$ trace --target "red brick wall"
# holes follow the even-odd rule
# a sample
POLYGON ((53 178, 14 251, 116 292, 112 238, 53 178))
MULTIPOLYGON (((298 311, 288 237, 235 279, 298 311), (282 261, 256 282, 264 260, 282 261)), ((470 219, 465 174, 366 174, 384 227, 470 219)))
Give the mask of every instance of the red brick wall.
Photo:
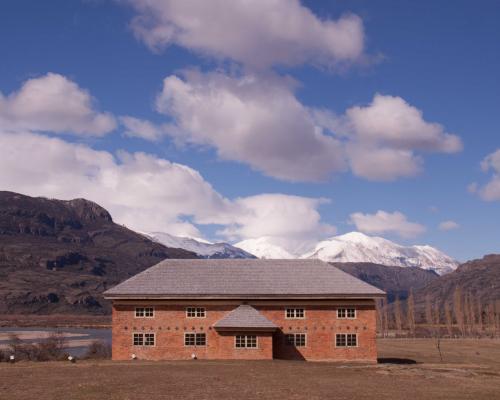
MULTIPOLYGON (((281 328, 275 334, 258 332, 258 349, 235 349, 234 341, 235 332, 217 332, 211 326, 236 307, 237 304, 212 303, 204 305, 206 309, 206 318, 186 318, 185 310, 186 304, 155 303, 155 318, 135 318, 134 313, 135 304, 113 304, 113 360, 129 360, 134 353, 140 359, 156 360, 189 359, 193 353, 200 359, 269 359, 273 358, 319 360, 376 361, 377 356, 375 338, 376 321, 374 303, 356 306, 358 318, 351 320, 341 320, 336 318, 336 304, 308 305, 302 307, 306 309, 305 319, 285 319, 286 303, 276 304, 250 304, 281 328), (358 348, 335 348, 335 333, 358 333, 358 348), (203 347, 184 347, 184 332, 205 332, 207 336, 207 345, 203 347), (156 345, 152 347, 132 346, 133 332, 154 332, 156 336, 156 345), (307 333, 307 343, 305 347, 286 346, 284 333, 307 333)), ((200 302, 192 303, 200 307, 200 302)), ((141 302, 142 307, 148 303, 141 302)))
POLYGON ((337 319, 336 310, 338 306, 334 305, 304 306, 306 313, 304 319, 285 319, 285 306, 262 306, 258 308, 260 312, 279 326, 280 330, 274 334, 274 358, 316 360, 355 361, 376 361, 377 356, 376 343, 376 317, 374 305, 356 306, 356 319, 337 319), (358 333, 358 348, 335 348, 335 333, 358 333), (301 347, 288 346, 285 342, 286 333, 306 333, 306 347, 301 347))

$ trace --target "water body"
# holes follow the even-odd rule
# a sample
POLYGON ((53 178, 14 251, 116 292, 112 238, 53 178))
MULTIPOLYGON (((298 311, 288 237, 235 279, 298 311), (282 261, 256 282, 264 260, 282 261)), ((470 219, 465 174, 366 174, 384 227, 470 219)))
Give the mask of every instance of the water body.
POLYGON ((68 343, 67 352, 73 356, 78 357, 83 355, 92 341, 98 340, 111 345, 111 329, 96 329, 74 328, 43 328, 31 327, 27 328, 9 327, 0 327, 0 348, 7 348, 10 342, 9 336, 15 334, 26 343, 36 343, 46 338, 52 334, 58 333, 64 335, 68 343))

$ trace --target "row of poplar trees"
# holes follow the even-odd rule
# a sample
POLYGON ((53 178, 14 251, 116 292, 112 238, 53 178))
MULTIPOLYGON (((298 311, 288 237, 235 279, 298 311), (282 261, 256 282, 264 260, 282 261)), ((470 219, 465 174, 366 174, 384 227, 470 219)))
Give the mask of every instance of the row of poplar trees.
POLYGON ((441 300, 437 298, 432 299, 431 295, 426 295, 423 304, 419 300, 417 309, 414 295, 411 289, 407 301, 401 301, 397 296, 394 302, 389 304, 383 299, 377 301, 377 326, 379 334, 383 337, 394 336, 426 337, 430 336, 449 337, 500 337, 500 300, 483 303, 478 295, 473 295, 469 292, 465 293, 460 287, 456 287, 454 291, 452 301, 441 300))

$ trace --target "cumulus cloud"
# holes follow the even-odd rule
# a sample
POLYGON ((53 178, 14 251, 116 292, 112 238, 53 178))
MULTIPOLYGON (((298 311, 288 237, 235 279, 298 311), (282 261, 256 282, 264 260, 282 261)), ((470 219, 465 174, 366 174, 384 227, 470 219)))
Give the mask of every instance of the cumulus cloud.
POLYGON ((364 34, 363 23, 358 16, 351 14, 344 15, 337 19, 320 19, 296 0, 256 0, 252 1, 238 0, 187 1, 165 0, 128 0, 137 13, 130 24, 136 36, 155 52, 161 51, 169 45, 176 44, 201 54, 221 59, 228 59, 240 62, 250 67, 264 68, 276 65, 294 65, 309 62, 329 67, 337 64, 354 62, 362 57, 364 46, 364 34))
POLYGON ((486 201, 496 201, 500 200, 500 148, 493 153, 484 158, 481 164, 482 170, 486 173, 491 171, 493 174, 489 182, 482 186, 477 185, 476 183, 469 185, 469 191, 473 192, 477 192, 482 199, 486 201), (472 187, 474 190, 470 191, 472 187))
POLYGON ((146 120, 140 119, 130 116, 122 116, 118 119, 125 129, 123 133, 129 137, 135 137, 140 138, 151 141, 158 141, 164 136, 163 127, 156 125, 151 122, 146 120))
POLYGON ((322 129, 315 124, 309 110, 297 100, 293 92, 293 83, 273 75, 267 77, 248 75, 234 77, 219 73, 210 73, 204 74, 194 71, 186 71, 183 77, 171 75, 164 80, 163 89, 157 99, 157 110, 173 118, 174 122, 168 133, 180 142, 215 147, 220 158, 243 162, 269 176, 291 181, 318 181, 326 178, 333 172, 342 171, 345 167, 344 153, 340 142, 332 136, 324 134, 322 129))
POLYGON ((408 150, 394 149, 390 147, 382 147, 355 142, 348 143, 346 147, 350 165, 352 172, 357 176, 365 178, 374 181, 391 181, 400 178, 418 175, 423 170, 423 158, 408 150))
POLYGON ((417 236, 425 231, 425 227, 423 225, 413 222, 408 221, 407 217, 403 213, 396 211, 392 213, 380 210, 373 214, 365 214, 358 212, 350 215, 350 222, 354 224, 359 231, 369 234, 382 234, 393 233, 405 238, 409 238, 417 236))
POLYGON ((115 130, 116 124, 114 117, 109 113, 103 113, 95 110, 95 101, 87 90, 80 88, 76 83, 61 75, 53 73, 49 73, 43 76, 27 80, 18 91, 5 96, 0 91, 0 129, 13 132, 18 131, 45 131, 55 133, 62 133, 93 136, 100 136, 115 130))
POLYGON ((32 133, 6 133, 0 131, 0 187, 4 190, 10 190, 36 196, 64 199, 82 197, 95 201, 109 210, 117 222, 140 231, 163 231, 178 235, 200 236, 199 225, 208 224, 221 225, 221 234, 227 238, 243 239, 270 234, 280 238, 292 246, 300 239, 312 239, 335 228, 323 223, 317 209, 325 200, 279 194, 266 194, 230 200, 219 194, 195 169, 148 154, 121 152, 114 154, 104 151, 97 151, 85 145, 70 143, 62 140, 32 133))
POLYGON ((329 200, 279 194, 261 194, 259 195, 236 199, 235 203, 241 211, 227 216, 226 227, 221 233, 226 237, 233 240, 258 238, 263 236, 262 232, 266 232, 267 240, 277 242, 289 252, 297 254, 313 245, 317 239, 336 233, 336 227, 322 222, 318 208, 323 204, 328 203, 329 200))
POLYGON ((395 149, 437 151, 448 153, 453 153, 462 150, 462 144, 458 136, 446 132, 440 124, 424 121, 422 111, 409 104, 401 97, 376 94, 369 106, 356 106, 348 109, 345 114, 347 132, 354 132, 360 141, 377 145, 381 144, 395 149))
POLYGON ((452 153, 460 151, 462 147, 462 143, 459 137, 446 132, 440 124, 425 121, 422 112, 399 97, 376 94, 370 104, 366 106, 355 106, 350 108, 340 117, 324 112, 315 118, 319 123, 323 123, 325 127, 349 138, 347 152, 352 170, 355 175, 371 180, 386 181, 417 175, 422 169, 423 163, 422 156, 417 153, 422 151, 452 153))
POLYGON ((126 134, 156 141, 168 135, 178 143, 214 148, 221 159, 242 162, 271 177, 291 181, 321 181, 350 168, 354 175, 373 181, 390 181, 400 178, 415 176, 423 170, 424 162, 423 153, 431 151, 449 153, 460 151, 463 146, 459 137, 446 132, 440 124, 424 121, 422 112, 399 97, 375 95, 370 105, 350 107, 342 116, 328 110, 307 107, 298 100, 294 93, 297 83, 290 78, 269 73, 232 75, 221 72, 202 73, 194 70, 187 70, 180 74, 164 78, 163 87, 156 100, 156 110, 169 117, 172 123, 158 125, 131 117, 124 117, 120 120, 126 128, 126 134))
POLYGON ((461 226, 459 224, 454 221, 450 220, 446 220, 448 221, 444 221, 439 224, 439 229, 443 231, 448 231, 457 229, 461 226))

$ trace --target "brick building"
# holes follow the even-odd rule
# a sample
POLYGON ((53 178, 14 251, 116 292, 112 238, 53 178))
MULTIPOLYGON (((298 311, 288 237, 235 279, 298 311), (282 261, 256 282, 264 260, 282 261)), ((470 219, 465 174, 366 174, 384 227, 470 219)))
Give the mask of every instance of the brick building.
POLYGON ((376 361, 377 355, 375 338, 376 332, 375 298, 385 296, 384 292, 353 277, 326 263, 315 260, 166 260, 133 277, 105 292, 105 297, 113 302, 112 352, 114 360, 127 360, 134 357, 147 360, 200 359, 282 359, 376 361))

